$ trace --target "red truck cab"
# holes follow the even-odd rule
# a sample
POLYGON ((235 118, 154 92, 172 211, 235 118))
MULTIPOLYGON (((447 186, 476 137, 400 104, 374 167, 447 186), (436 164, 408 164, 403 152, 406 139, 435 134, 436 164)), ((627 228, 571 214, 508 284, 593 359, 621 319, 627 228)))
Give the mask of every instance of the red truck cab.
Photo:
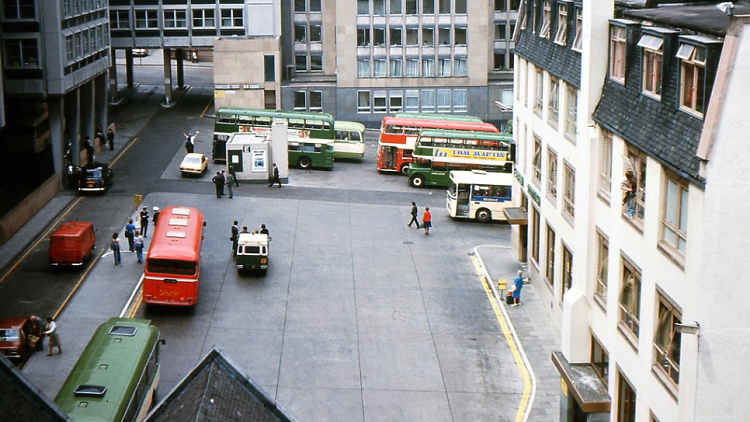
POLYGON ((93 225, 88 222, 69 222, 62 225, 53 233, 50 239, 49 252, 49 263, 53 266, 80 266, 91 254, 95 246, 95 236, 93 225))

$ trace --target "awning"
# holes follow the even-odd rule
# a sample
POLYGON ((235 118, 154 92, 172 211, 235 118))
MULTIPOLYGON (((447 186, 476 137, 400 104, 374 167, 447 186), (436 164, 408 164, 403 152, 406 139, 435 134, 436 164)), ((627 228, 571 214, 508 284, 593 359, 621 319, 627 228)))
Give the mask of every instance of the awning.
POLYGON ((520 207, 506 207, 503 211, 506 218, 509 224, 524 225, 528 225, 528 216, 527 212, 524 208, 520 207))
POLYGON ((585 413, 609 412, 611 408, 611 402, 606 386, 594 370, 591 364, 570 364, 561 352, 553 352, 551 358, 554 364, 557 368, 562 378, 578 404, 585 413))

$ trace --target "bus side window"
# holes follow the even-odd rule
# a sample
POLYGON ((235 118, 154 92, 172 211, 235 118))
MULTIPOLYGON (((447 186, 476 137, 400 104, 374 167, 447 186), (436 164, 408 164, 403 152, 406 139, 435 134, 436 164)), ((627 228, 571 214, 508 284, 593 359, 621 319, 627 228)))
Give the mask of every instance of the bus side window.
POLYGON ((350 132, 350 140, 357 141, 362 141, 362 139, 359 132, 350 132))
POLYGON ((255 124, 256 126, 265 127, 271 127, 272 123, 272 119, 269 117, 262 116, 259 116, 255 117, 255 124))
POLYGON ((244 116, 240 115, 239 117, 238 115, 238 124, 249 125, 253 126, 253 117, 251 116, 244 116))
POLYGON ((302 119, 288 119, 288 126, 289 128, 298 129, 304 129, 305 123, 306 122, 302 119))
POLYGON ((222 123, 234 123, 236 118, 236 115, 228 114, 219 114, 217 117, 217 122, 222 123))

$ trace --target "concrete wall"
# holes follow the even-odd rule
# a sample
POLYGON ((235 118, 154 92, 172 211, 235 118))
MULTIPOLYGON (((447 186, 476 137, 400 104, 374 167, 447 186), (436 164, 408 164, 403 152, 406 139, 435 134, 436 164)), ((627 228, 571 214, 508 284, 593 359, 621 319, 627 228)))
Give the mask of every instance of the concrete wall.
POLYGON ((215 89, 215 96, 216 108, 226 107, 265 108, 265 90, 275 91, 277 100, 280 96, 281 65, 280 46, 280 41, 278 37, 239 38, 222 37, 216 39, 214 45, 214 82, 217 86, 224 85, 239 85, 239 89, 215 89), (275 58, 275 82, 265 82, 264 56, 272 54, 275 58), (243 89, 244 84, 250 85, 250 89, 243 89))
POLYGON ((17 231, 60 191, 60 175, 56 174, 51 177, 0 220, 0 247, 17 231))

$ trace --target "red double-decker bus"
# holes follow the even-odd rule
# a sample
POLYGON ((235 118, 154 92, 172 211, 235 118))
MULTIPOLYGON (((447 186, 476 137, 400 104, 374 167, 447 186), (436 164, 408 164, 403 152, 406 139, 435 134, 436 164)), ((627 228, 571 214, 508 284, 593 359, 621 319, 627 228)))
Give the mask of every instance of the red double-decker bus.
POLYGON ((144 303, 166 305, 191 306, 196 304, 198 295, 200 268, 200 256, 203 233, 204 222, 202 214, 195 208, 168 206, 161 213, 154 231, 146 260, 142 290, 142 298, 144 303))
POLYGON ((377 165, 378 171, 395 171, 408 175, 409 164, 412 160, 412 152, 421 129, 440 129, 458 131, 469 131, 499 133, 498 129, 490 123, 478 122, 470 120, 458 120, 454 119, 448 120, 428 119, 408 117, 388 116, 382 119, 380 138, 378 148, 377 165))

